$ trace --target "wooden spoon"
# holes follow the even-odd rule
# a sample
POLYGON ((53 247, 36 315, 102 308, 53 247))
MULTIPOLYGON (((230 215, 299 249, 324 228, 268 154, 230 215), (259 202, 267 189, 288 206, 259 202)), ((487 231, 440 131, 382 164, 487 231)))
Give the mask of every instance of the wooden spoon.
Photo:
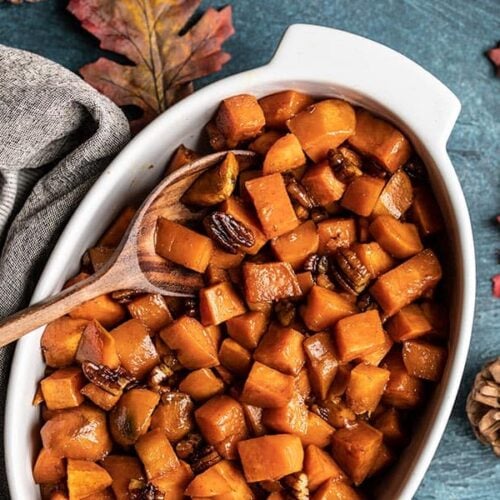
MULTIPOLYGON (((2 320, 0 324, 0 347, 9 344, 35 329, 52 321, 66 314, 77 306, 98 296, 119 290, 130 289, 148 293, 159 293, 163 295, 186 297, 195 295, 204 284, 202 275, 167 261, 155 253, 155 239, 157 219, 161 217, 181 222, 200 218, 205 212, 194 212, 180 202, 182 195, 201 174, 221 161, 229 151, 224 151, 205 156, 185 166, 169 175, 150 193, 137 212, 121 242, 107 263, 98 271, 87 279, 79 282, 55 295, 2 320)), ((256 154, 251 152, 235 150, 233 152, 239 160, 252 159, 256 154)))

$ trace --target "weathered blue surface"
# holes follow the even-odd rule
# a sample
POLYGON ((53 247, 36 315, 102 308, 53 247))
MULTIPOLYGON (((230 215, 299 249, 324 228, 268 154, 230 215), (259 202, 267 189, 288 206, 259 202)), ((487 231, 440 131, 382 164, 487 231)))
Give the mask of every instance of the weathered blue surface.
MULTIPOLYGON (((265 63, 271 56, 284 29, 293 22, 306 22, 326 25, 350 31, 384 43, 408 56, 433 73, 457 94, 462 103, 462 112, 449 143, 451 156, 460 178, 471 211, 477 256, 478 282, 476 317, 471 349, 460 393, 444 437, 430 468, 415 498, 422 499, 500 499, 500 460, 474 440, 464 413, 464 401, 474 375, 484 361, 500 353, 500 300, 491 298, 489 280, 491 275, 500 271, 496 254, 499 244, 499 230, 491 220, 500 210, 499 182, 500 162, 500 79, 493 78, 493 69, 482 53, 500 39, 500 0, 343 0, 304 0, 300 1, 268 0, 233 0, 236 34, 226 46, 234 57, 221 74, 208 79, 202 83, 265 63)), ((74 70, 102 55, 95 40, 80 29, 78 23, 64 11, 66 0, 47 0, 41 3, 18 6, 0 5, 0 43, 28 49, 52 59, 74 70)), ((214 1, 203 4, 221 5, 214 1)))

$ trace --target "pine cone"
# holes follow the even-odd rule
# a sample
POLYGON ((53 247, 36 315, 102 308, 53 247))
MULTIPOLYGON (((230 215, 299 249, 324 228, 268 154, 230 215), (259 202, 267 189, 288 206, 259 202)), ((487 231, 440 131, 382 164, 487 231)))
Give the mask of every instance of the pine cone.
POLYGON ((500 457, 500 356, 498 358, 486 364, 481 371, 475 378, 473 387, 467 399, 466 411, 476 436, 483 444, 490 445, 496 455, 500 457))

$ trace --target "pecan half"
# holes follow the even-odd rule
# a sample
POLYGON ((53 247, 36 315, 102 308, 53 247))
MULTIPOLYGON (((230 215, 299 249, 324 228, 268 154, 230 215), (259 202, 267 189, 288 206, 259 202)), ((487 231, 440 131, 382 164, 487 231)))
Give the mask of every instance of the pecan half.
POLYGON ((255 237, 252 231, 243 224, 227 213, 216 211, 204 218, 203 223, 205 229, 207 233, 214 241, 218 245, 224 250, 235 255, 241 247, 251 248, 255 243, 255 237))
POLYGON ((130 500, 165 500, 165 494, 156 487, 156 486, 151 483, 146 483, 140 480, 132 479, 130 482, 128 487, 130 500))
POLYGON ((189 433, 187 437, 176 444, 175 450, 179 458, 183 460, 189 460, 190 458, 200 446, 202 442, 202 438, 200 434, 196 433, 189 433))
POLYGON ((300 184, 292 175, 286 177, 286 189, 291 199, 307 210, 310 210, 318 205, 312 197, 310 196, 305 187, 300 184))
POLYGON ((363 173, 359 167, 359 166, 349 159, 348 155, 344 154, 340 149, 330 149, 327 156, 329 165, 333 170, 337 178, 342 182, 347 183, 351 182, 355 178, 361 176, 363 173))
POLYGON ((133 377, 120 367, 112 369, 104 365, 100 365, 89 361, 82 362, 82 370, 84 374, 89 381, 112 395, 119 395, 130 383, 134 381, 133 377))
POLYGON ((274 311, 279 322, 283 326, 288 326, 292 323, 295 318, 296 312, 296 308, 294 304, 290 301, 286 300, 281 300, 276 303, 274 307, 274 311))
POLYGON ((298 472, 284 477, 281 481, 282 486, 283 484, 286 499, 295 500, 309 500, 308 478, 306 474, 302 472, 298 472))
POLYGON ((304 272, 305 271, 311 272, 314 275, 327 273, 329 265, 328 256, 321 256, 318 254, 313 254, 308 256, 305 261, 303 265, 304 272))
POLYGON ((194 452, 191 456, 189 461, 192 469, 195 474, 199 474, 204 471, 221 461, 222 459, 221 455, 215 450, 214 446, 208 445, 200 448, 194 452))
POLYGON ((346 291, 355 295, 359 295, 368 285, 371 278, 370 273, 360 260, 355 252, 348 248, 340 248, 335 254, 333 258, 330 262, 330 271, 332 276, 339 285, 346 291))
POLYGON ((150 388, 156 392, 162 393, 168 390, 170 390, 170 386, 169 382, 174 373, 172 369, 164 363, 160 363, 160 364, 154 367, 149 374, 147 383, 150 388))

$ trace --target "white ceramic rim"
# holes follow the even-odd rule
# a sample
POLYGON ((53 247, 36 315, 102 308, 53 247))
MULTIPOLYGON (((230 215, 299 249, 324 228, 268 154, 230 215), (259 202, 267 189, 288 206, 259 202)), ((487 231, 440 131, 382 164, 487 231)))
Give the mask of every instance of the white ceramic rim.
MULTIPOLYGON (((446 143, 460 110, 459 101, 441 82, 415 63, 391 49, 362 37, 338 30, 311 25, 297 24, 288 28, 271 62, 265 66, 229 77, 204 88, 179 103, 160 116, 129 143, 104 172, 76 210, 51 254, 33 295, 32 304, 58 291, 67 277, 76 270, 77 261, 88 244, 93 242, 121 206, 107 206, 106 215, 102 215, 105 197, 112 197, 113 190, 128 190, 133 196, 148 189, 159 176, 170 151, 160 152, 158 144, 168 133, 184 137, 186 143, 195 141, 197 123, 189 121, 210 116, 220 100, 228 96, 247 91, 263 95, 282 88, 321 89, 322 94, 342 97, 373 110, 391 119, 407 133, 430 168, 431 181, 448 224, 455 254, 456 294, 451 310, 455 317, 452 321, 453 337, 450 346, 450 355, 442 381, 435 390, 425 418, 433 420, 433 426, 423 425, 412 442, 412 451, 405 454, 403 467, 399 463, 394 474, 400 476, 397 481, 384 480, 384 492, 378 492, 378 498, 411 499, 417 489, 430 463, 446 425, 458 390, 467 355, 473 319, 475 291, 475 270, 474 249, 470 219, 460 184, 446 151, 446 143)), ((27 458, 35 440, 36 431, 18 423, 29 410, 25 402, 32 399, 33 380, 26 377, 26 371, 33 359, 33 344, 41 334, 40 329, 18 342, 12 365, 8 391, 4 430, 6 467, 10 492, 14 500, 24 500, 32 496, 31 460, 27 458)))

